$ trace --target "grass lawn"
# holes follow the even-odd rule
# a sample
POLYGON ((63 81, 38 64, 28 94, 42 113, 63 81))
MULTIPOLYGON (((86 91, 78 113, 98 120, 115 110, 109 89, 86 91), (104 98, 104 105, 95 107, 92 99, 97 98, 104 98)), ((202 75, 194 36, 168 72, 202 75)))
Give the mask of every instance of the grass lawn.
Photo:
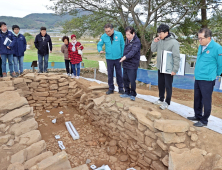
MULTIPOLYGON (((25 62, 31 62, 35 60, 38 60, 37 50, 28 50, 25 52, 24 61, 25 62)), ((49 62, 64 62, 64 57, 62 53, 61 54, 59 53, 50 53, 49 56, 49 62)), ((98 61, 91 60, 85 59, 83 57, 83 60, 85 68, 99 68, 99 64, 98 61)))

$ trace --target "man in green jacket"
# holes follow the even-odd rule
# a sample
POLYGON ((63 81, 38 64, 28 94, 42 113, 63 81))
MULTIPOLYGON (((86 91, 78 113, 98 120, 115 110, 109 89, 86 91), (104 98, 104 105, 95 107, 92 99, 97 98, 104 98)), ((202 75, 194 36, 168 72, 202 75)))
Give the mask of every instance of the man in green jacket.
POLYGON ((121 94, 124 94, 123 86, 123 82, 121 65, 120 60, 123 55, 124 47, 125 45, 123 36, 121 32, 114 31, 113 25, 111 24, 107 24, 104 26, 105 32, 105 34, 103 34, 100 40, 97 45, 98 52, 102 54, 103 53, 105 53, 106 56, 107 65, 108 73, 108 80, 109 90, 105 93, 108 95, 114 93, 113 75, 114 71, 114 67, 115 67, 116 77, 119 90, 120 95, 121 94), (105 52, 102 50, 102 48, 105 43, 105 52))
POLYGON ((179 68, 180 57, 179 44, 177 40, 175 39, 177 38, 175 34, 169 32, 169 26, 164 24, 162 24, 158 27, 157 31, 158 35, 153 41, 151 45, 151 51, 153 52, 157 52, 157 58, 158 78, 158 82, 159 96, 159 100, 155 101, 154 104, 160 105, 160 108, 164 110, 165 109, 170 105, 172 93, 172 89, 173 77, 178 72, 179 68), (172 52, 173 60, 173 69, 171 74, 168 74, 160 73, 161 62, 162 52, 164 50, 172 52), (166 98, 164 103, 165 90, 165 88, 167 93, 166 98))
POLYGON ((208 119, 211 113, 212 97, 212 93, 214 88, 216 76, 220 76, 222 72, 222 46, 217 43, 211 38, 212 36, 212 32, 207 28, 203 28, 199 30, 198 35, 198 39, 200 43, 200 44, 197 55, 197 60, 195 66, 195 73, 194 96, 194 108, 195 116, 193 117, 188 117, 188 119, 194 121, 199 121, 196 123, 194 123, 194 126, 200 127, 207 126, 208 122, 208 119), (204 113, 202 112, 204 107, 204 113))

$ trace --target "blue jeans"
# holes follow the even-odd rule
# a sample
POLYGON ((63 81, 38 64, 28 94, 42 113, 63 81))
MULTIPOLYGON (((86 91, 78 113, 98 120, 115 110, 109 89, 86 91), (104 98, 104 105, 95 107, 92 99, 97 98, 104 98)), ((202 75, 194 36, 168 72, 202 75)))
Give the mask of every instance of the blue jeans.
POLYGON ((6 64, 8 58, 8 61, 10 73, 11 73, 15 72, 13 70, 13 54, 1 54, 2 62, 2 72, 5 73, 6 73, 6 64))
POLYGON ((20 70, 20 74, 23 73, 23 62, 24 56, 20 56, 20 57, 15 56, 13 57, 14 65, 14 71, 17 73, 19 73, 19 71, 20 70), (19 65, 19 70, 18 69, 18 63, 19 65))
POLYGON ((72 67, 73 73, 76 77, 76 70, 75 65, 77 68, 77 76, 80 76, 80 63, 76 64, 72 64, 72 67))
POLYGON ((38 58, 39 70, 41 72, 46 72, 48 67, 48 62, 49 54, 46 54, 45 56, 38 54, 38 58), (44 58, 44 71, 43 68, 43 56, 44 58))

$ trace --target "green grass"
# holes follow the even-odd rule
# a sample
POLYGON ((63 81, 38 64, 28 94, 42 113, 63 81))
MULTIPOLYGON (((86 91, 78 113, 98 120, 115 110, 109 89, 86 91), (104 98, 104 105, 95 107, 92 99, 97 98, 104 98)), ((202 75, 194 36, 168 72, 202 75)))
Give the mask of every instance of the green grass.
MULTIPOLYGON (((28 50, 25 52, 24 61, 25 62, 31 62, 35 60, 38 60, 37 50, 28 50)), ((57 53, 50 53, 49 56, 49 62, 64 62, 64 58, 63 54, 57 53)), ((83 57, 83 60, 85 68, 99 68, 99 64, 98 61, 91 60, 85 59, 83 57)))

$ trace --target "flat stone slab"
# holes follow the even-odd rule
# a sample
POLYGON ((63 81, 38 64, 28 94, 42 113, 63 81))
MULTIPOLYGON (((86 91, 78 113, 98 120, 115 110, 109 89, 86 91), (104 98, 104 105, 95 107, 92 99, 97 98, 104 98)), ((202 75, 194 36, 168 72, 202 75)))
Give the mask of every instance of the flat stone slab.
POLYGON ((0 113, 5 113, 9 111, 13 110, 17 108, 19 108, 24 105, 28 105, 28 101, 24 97, 20 97, 19 93, 14 91, 7 91, 5 92, 0 94, 0 113))
POLYGON ((38 128, 38 124, 33 117, 32 119, 30 119, 26 121, 12 125, 12 126, 9 131, 9 133, 14 134, 16 135, 14 136, 19 136, 32 130, 36 130, 38 128))
POLYGON ((103 86, 93 86, 89 87, 89 89, 94 90, 105 89, 109 89, 109 86, 107 85, 103 86))
POLYGON ((16 109, 8 113, 4 116, 0 118, 0 122, 7 123, 5 122, 9 122, 16 118, 25 116, 26 115, 30 113, 31 112, 31 108, 29 107, 22 107, 18 109, 16 109))
POLYGON ((180 120, 155 120, 154 123, 154 127, 159 130, 165 132, 171 133, 180 132, 185 132, 189 130, 189 125, 186 121, 180 120))
POLYGON ((139 107, 129 107, 129 111, 138 119, 138 122, 148 127, 150 130, 155 131, 156 131, 154 128, 153 122, 149 119, 146 118, 146 116, 148 112, 148 111, 139 107))

